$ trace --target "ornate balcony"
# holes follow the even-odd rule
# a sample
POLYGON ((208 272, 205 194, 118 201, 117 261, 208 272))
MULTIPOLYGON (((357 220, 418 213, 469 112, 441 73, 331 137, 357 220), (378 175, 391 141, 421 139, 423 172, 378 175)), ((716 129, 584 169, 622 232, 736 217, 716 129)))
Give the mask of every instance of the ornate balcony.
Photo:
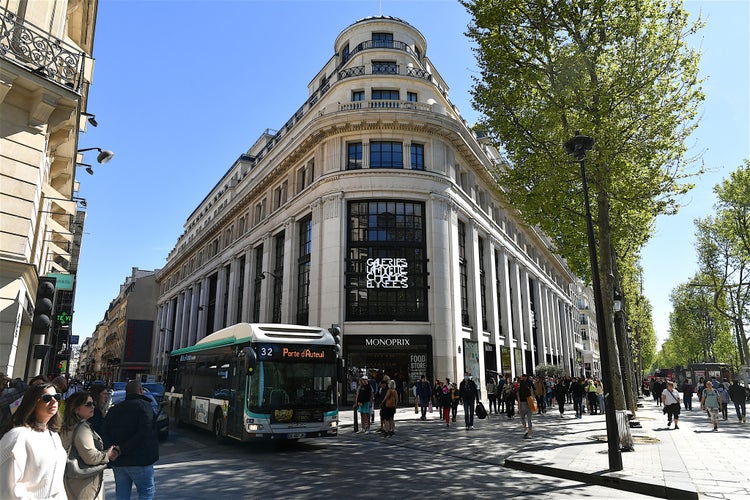
POLYGON ((375 63, 370 66, 369 72, 367 66, 362 65, 360 66, 354 66, 338 71, 337 78, 341 80, 352 77, 371 75, 388 75, 386 76, 399 75, 423 79, 428 81, 432 81, 432 76, 428 71, 410 66, 403 68, 399 65, 387 63, 375 63))
POLYGON ((75 46, 54 37, 40 28, 18 17, 4 8, 0 8, 0 57, 26 68, 31 72, 78 93, 81 89, 85 56, 83 52, 75 46))

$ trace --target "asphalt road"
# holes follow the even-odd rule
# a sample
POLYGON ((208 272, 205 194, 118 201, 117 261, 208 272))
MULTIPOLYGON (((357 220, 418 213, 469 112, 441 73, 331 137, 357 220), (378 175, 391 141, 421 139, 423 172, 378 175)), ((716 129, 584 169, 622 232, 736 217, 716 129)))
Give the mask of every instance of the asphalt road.
MULTIPOLYGON (((462 428, 446 429, 436 422, 411 421, 398 423, 397 436, 385 439, 374 433, 366 435, 352 433, 350 428, 343 428, 340 436, 328 439, 304 440, 294 443, 246 443, 216 444, 209 433, 196 429, 171 427, 168 441, 161 443, 160 458, 156 465, 156 497, 164 499, 303 499, 366 498, 410 499, 433 495, 443 498, 524 498, 542 496, 546 498, 651 498, 627 492, 508 469, 502 466, 502 445, 485 439, 478 431, 474 439, 462 428), (493 447, 493 454, 482 454, 483 447, 493 447)), ((105 475, 105 497, 114 498, 114 481, 109 469, 105 475)))

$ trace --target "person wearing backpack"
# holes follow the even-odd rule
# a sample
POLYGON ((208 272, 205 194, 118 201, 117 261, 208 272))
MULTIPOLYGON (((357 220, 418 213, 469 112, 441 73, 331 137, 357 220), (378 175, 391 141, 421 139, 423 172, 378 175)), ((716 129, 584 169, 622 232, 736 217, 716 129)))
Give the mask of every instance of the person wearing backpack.
POLYGON ((734 404, 738 419, 740 423, 746 423, 746 392, 744 387, 740 386, 737 380, 733 380, 733 384, 729 387, 729 394, 730 398, 734 404))
POLYGON ((718 392, 713 388, 713 384, 710 382, 706 382, 701 401, 701 409, 707 411, 709 417, 713 425, 713 430, 714 432, 718 431, 718 417, 720 406, 718 392))
POLYGON ((730 400, 729 394, 725 387, 721 383, 717 383, 715 389, 718 394, 720 406, 720 411, 722 416, 722 420, 728 420, 728 404, 730 400))

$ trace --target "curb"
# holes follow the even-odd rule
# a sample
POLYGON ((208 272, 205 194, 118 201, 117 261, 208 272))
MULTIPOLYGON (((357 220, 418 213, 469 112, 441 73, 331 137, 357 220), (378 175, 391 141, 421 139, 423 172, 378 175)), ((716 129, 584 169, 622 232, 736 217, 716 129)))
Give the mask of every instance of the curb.
POLYGON ((572 480, 588 484, 601 486, 667 499, 685 499, 698 500, 699 496, 696 491, 673 488, 665 485, 661 485, 608 476, 602 474, 593 474, 527 463, 507 458, 504 462, 504 467, 549 476, 572 480))

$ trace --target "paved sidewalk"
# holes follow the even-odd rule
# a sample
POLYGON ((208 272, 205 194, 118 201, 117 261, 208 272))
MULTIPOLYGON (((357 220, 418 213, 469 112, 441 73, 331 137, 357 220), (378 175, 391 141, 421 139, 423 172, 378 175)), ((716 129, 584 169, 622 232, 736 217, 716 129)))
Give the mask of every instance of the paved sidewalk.
MULTIPOLYGON (((371 434, 358 434, 364 439, 380 439, 399 446, 433 450, 435 454, 462 456, 483 462, 663 498, 699 498, 750 499, 750 423, 738 424, 731 402, 728 421, 719 420, 719 432, 713 432, 709 420, 694 402, 693 412, 682 411, 678 430, 668 428, 665 416, 652 400, 643 400, 637 416, 643 428, 631 428, 635 451, 622 453, 623 471, 610 472, 604 415, 584 415, 582 419, 575 419, 569 404, 562 419, 555 407, 545 415, 533 415, 533 439, 523 439, 521 424, 517 416, 511 420, 503 415, 492 415, 484 420, 475 419, 475 430, 465 431, 463 414, 459 408, 458 422, 447 427, 438 418, 437 413, 430 414, 427 421, 421 421, 412 408, 399 408, 396 417, 396 435, 385 439, 373 430, 380 425, 378 418, 371 434)), ((341 433, 352 432, 353 411, 341 411, 341 433)))

